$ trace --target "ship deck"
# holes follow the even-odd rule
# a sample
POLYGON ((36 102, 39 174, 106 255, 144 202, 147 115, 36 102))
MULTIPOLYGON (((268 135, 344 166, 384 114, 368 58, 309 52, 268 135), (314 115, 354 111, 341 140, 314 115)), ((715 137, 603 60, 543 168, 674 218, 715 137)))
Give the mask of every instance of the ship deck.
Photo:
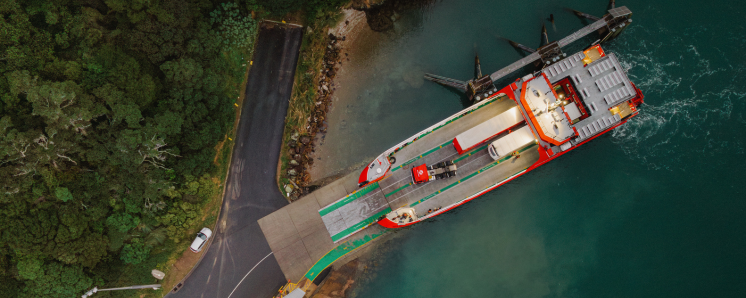
POLYGON ((362 188, 357 187, 358 170, 303 197, 297 201, 263 218, 258 221, 279 264, 288 279, 295 280, 317 274, 312 267, 324 257, 328 257, 342 240, 346 243, 367 243, 385 231, 383 227, 373 226, 380 216, 403 206, 412 206, 420 216, 427 215, 427 210, 454 204, 507 178, 534 164, 540 157, 535 145, 522 150, 519 158, 509 157, 494 162, 485 149, 489 141, 461 155, 457 153, 451 142, 457 134, 481 123, 515 106, 516 102, 505 96, 417 140, 395 154, 396 159, 404 161, 394 164, 389 176, 380 181, 362 188), (411 167, 425 163, 429 164, 452 159, 458 167, 457 176, 421 184, 412 184, 411 167))
POLYGON ((423 137, 403 148, 393 156, 398 160, 384 179, 364 187, 320 209, 319 213, 333 241, 338 242, 374 223, 383 215, 402 207, 413 207, 419 216, 428 215, 428 210, 444 207, 458 202, 528 167, 539 159, 538 151, 526 148, 519 158, 508 158, 498 161, 493 160, 489 155, 486 148, 490 142, 502 136, 498 135, 460 156, 451 142, 456 135, 477 125, 516 106, 515 102, 505 95, 481 108, 423 137), (411 168, 423 164, 429 165, 448 160, 453 161, 458 167, 456 176, 415 185, 412 180, 411 168))

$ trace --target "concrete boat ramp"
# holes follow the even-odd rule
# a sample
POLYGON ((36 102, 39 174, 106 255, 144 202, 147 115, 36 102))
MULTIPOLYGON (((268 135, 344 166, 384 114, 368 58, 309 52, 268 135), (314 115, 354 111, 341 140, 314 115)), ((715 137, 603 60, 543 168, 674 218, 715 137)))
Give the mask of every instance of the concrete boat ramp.
POLYGON ((524 170, 539 159, 539 153, 530 146, 523 149, 519 159, 509 157, 495 161, 487 154, 486 143, 459 156, 452 143, 455 136, 516 106, 515 102, 503 94, 496 95, 470 111, 464 116, 451 120, 422 136, 395 153, 396 161, 386 178, 361 188, 357 185, 360 172, 356 171, 303 197, 297 201, 259 220, 259 224, 275 256, 287 279, 297 282, 304 277, 311 279, 337 259, 362 246, 386 232, 385 228, 375 224, 381 216, 401 207, 413 207, 420 216, 427 216, 429 210, 449 206, 488 188, 496 183, 524 170), (429 165, 446 160, 452 160, 458 167, 457 176, 421 184, 412 184, 411 167, 423 164, 429 165))

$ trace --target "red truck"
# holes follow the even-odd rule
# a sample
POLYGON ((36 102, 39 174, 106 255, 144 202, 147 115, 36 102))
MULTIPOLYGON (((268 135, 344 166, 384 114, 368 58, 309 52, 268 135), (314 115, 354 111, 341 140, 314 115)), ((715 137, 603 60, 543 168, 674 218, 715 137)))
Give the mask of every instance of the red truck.
POLYGON ((431 166, 424 164, 412 168, 412 174, 414 184, 419 184, 439 179, 442 179, 455 176, 456 174, 457 166, 451 161, 444 161, 431 166))

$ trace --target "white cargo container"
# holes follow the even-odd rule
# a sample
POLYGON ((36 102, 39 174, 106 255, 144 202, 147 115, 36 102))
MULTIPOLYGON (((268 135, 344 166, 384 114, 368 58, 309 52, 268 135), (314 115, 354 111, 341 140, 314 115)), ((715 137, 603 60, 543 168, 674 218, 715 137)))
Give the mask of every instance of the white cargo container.
POLYGON ((534 142, 537 142, 529 126, 527 125, 502 137, 491 143, 488 149, 490 156, 495 160, 496 160, 510 154, 524 146, 534 142))
POLYGON ((516 106, 470 129, 458 135, 453 142, 454 146, 459 154, 463 154, 481 144, 501 133, 505 132, 523 122, 524 119, 518 107, 516 106))

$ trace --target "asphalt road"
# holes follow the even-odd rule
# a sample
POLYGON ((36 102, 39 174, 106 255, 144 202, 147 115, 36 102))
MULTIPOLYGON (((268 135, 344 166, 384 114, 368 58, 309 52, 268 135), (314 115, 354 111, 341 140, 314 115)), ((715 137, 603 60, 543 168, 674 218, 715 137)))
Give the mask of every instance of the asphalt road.
POLYGON ((171 293, 169 297, 183 298, 272 297, 285 282, 284 276, 256 220, 288 204, 279 191, 275 180, 285 118, 292 89, 294 76, 302 34, 302 28, 273 26, 276 28, 264 28, 260 30, 246 89, 246 95, 237 132, 222 208, 212 242, 204 257, 177 293, 171 293))

